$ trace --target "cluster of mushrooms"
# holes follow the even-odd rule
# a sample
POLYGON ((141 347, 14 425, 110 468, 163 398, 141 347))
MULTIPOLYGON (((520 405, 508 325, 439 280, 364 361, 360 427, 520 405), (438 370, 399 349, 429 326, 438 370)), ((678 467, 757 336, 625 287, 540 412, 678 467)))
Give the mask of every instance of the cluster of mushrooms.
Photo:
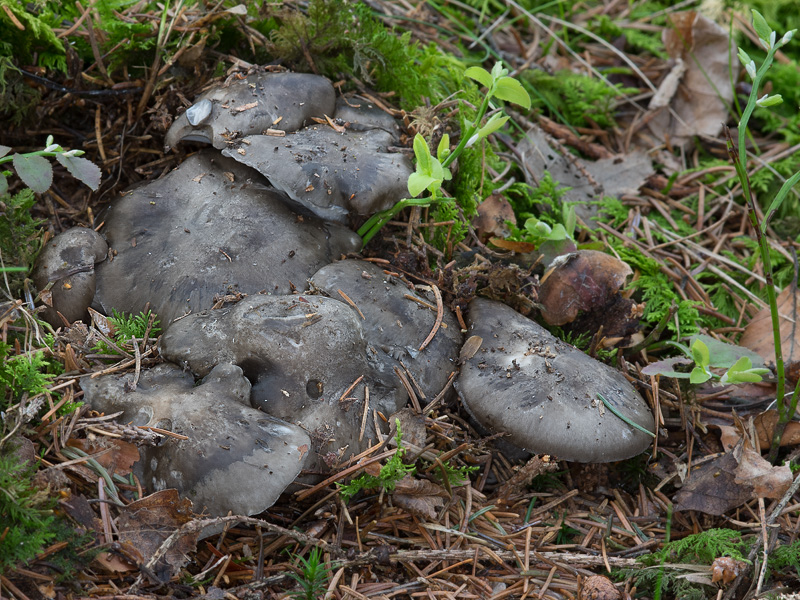
POLYGON ((153 489, 176 488, 209 514, 256 514, 270 507, 292 483, 319 481, 331 467, 375 444, 392 415, 406 406, 410 392, 429 400, 447 387, 452 377, 462 405, 487 432, 504 432, 511 443, 524 450, 582 462, 614 461, 634 456, 647 448, 651 438, 608 410, 607 404, 645 429, 654 429, 649 407, 623 375, 557 339, 533 321, 500 302, 476 297, 469 305, 465 331, 431 287, 414 285, 387 265, 343 256, 359 251, 360 240, 347 224, 389 207, 407 195, 406 181, 413 168, 406 157, 389 149, 398 142, 398 128, 392 117, 362 101, 338 99, 329 80, 315 75, 258 71, 208 90, 174 122, 165 139, 170 148, 189 140, 209 144, 167 175, 123 193, 110 208, 101 231, 75 227, 53 238, 41 254, 34 276, 40 290, 51 284, 51 303, 43 314, 55 326, 86 320, 88 307, 109 315, 113 309, 136 314, 148 307, 158 314, 164 328, 159 350, 164 362, 140 372, 81 379, 84 398, 97 412, 120 412, 120 421, 179 433, 142 448, 137 473, 153 489))

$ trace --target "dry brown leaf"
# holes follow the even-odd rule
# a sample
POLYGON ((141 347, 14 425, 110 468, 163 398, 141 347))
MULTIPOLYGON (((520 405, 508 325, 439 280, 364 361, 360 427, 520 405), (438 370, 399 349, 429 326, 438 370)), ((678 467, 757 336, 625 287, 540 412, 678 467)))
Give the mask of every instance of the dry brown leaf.
POLYGON ((537 246, 531 243, 504 239, 495 237, 491 237, 489 241, 496 247, 502 249, 524 254, 532 252, 536 250, 537 246))
MULTIPOLYGON (((192 519, 191 500, 181 499, 175 489, 166 489, 122 507, 118 521, 120 541, 128 543, 147 560, 155 554, 165 540, 176 530, 192 519)), ((199 532, 184 534, 167 552, 154 568, 154 574, 161 582, 165 582, 177 574, 188 561, 190 554, 194 552, 199 532)))
POLYGON ((427 480, 414 478, 408 475, 399 480, 392 495, 392 504, 417 516, 432 520, 436 518, 437 512, 444 504, 444 498, 448 496, 447 492, 439 485, 427 480))
POLYGON ((542 307, 542 316, 549 325, 562 325, 572 322, 580 312, 589 312, 602 309, 611 303, 632 272, 627 264, 612 256, 598 251, 582 250, 554 260, 552 268, 543 276, 539 292, 539 301, 542 307))
POLYGON ((770 498, 780 498, 792 483, 792 475, 789 466, 774 467, 753 450, 745 438, 741 438, 733 450, 692 470, 684 486, 676 496, 677 503, 676 510, 696 510, 707 514, 720 515, 745 503, 755 497, 770 498))
POLYGON ((526 180, 530 185, 537 186, 539 181, 546 173, 550 174, 553 180, 570 189, 562 195, 562 201, 572 203, 575 207, 576 213, 585 224, 592 228, 596 227, 593 217, 598 216, 599 206, 593 202, 605 196, 620 198, 624 194, 635 193, 654 172, 651 159, 646 153, 638 151, 622 155, 613 156, 595 161, 583 160, 572 155, 565 157, 555 149, 548 135, 537 126, 527 132, 518 149, 524 161, 526 180))
POLYGON ((745 439, 732 451, 738 462, 735 472, 735 482, 743 486, 752 487, 753 493, 757 497, 774 499, 781 498, 792 484, 793 478, 789 465, 773 466, 758 453, 749 446, 745 439))
MULTIPOLYGON (((779 322, 782 352, 787 376, 791 381, 797 381, 800 368, 800 326, 797 321, 800 316, 800 291, 795 283, 791 283, 777 296, 777 304, 780 317, 779 322)), ((763 358, 766 364, 774 366, 775 362, 775 350, 771 316, 769 309, 765 308, 758 312, 746 327, 740 339, 739 344, 756 352, 763 358)))
POLYGON ((717 516, 724 514, 729 510, 740 506, 752 498, 752 487, 736 484, 734 471, 738 465, 733 453, 729 452, 713 460, 691 470, 683 487, 676 495, 676 511, 694 510, 717 516))
MULTIPOLYGON (((755 431, 758 436, 760 446, 765 449, 771 445, 773 433, 778 421, 778 414, 776 410, 768 410, 756 416, 754 420, 755 431)), ((794 421, 790 421, 787 425, 781 438, 780 446, 792 446, 800 444, 800 422, 794 421)))
POLYGON ((117 474, 124 477, 130 473, 134 463, 140 459, 139 448, 134 444, 118 439, 103 437, 98 437, 94 439, 80 439, 72 438, 67 442, 67 446, 79 449, 89 455, 96 455, 95 460, 111 474, 117 474), (110 448, 110 451, 102 452, 110 448))
POLYGON ((549 455, 543 455, 542 457, 534 456, 524 465, 518 468, 510 478, 501 485, 497 493, 498 498, 503 499, 508 499, 511 494, 521 492, 531 483, 534 478, 543 473, 556 471, 558 468, 557 462, 550 459, 549 455))
POLYGON ((402 442, 408 443, 423 449, 425 443, 427 434, 424 417, 415 413, 412 408, 407 407, 395 413, 389 418, 392 425, 392 436, 396 436, 396 430, 394 426, 396 418, 400 423, 400 430, 402 434, 402 442))
POLYGON ((472 224, 479 238, 484 241, 493 236, 505 237, 510 233, 507 221, 516 225, 516 219, 513 208, 505 197, 501 194, 492 194, 480 203, 477 208, 477 216, 472 220, 472 224))
POLYGON ((727 107, 733 99, 733 91, 730 82, 730 72, 739 68, 727 30, 708 18, 694 11, 670 14, 671 24, 666 27, 662 35, 666 49, 678 66, 672 77, 665 77, 657 94, 657 105, 666 106, 669 99, 669 108, 660 108, 658 113, 649 123, 650 130, 661 140, 670 140, 672 144, 682 146, 689 142, 694 135, 717 137, 729 116, 727 107), (675 85, 676 78, 680 80, 679 85, 675 85))

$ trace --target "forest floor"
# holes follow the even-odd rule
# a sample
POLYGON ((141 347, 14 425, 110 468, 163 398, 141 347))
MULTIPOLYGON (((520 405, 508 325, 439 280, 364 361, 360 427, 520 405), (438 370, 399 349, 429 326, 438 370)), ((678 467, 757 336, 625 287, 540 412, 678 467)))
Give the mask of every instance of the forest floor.
MULTIPOLYGON (((543 455, 515 465, 495 441, 476 432, 456 396, 426 414, 423 448, 458 467, 476 467, 467 479, 452 485, 433 519, 392 504, 392 493, 361 493, 345 505, 334 482, 356 476, 364 466, 345 465, 324 484, 286 495, 259 517, 195 515, 176 494, 143 490, 129 470, 145 434, 81 406, 80 377, 139 368, 136 359, 112 361, 78 355, 63 334, 43 344, 19 287, 0 307, 4 361, 45 348, 40 370, 60 373, 43 384, 41 411, 23 423, 20 400, 4 385, 2 442, 16 428, 14 455, 37 463, 31 486, 14 488, 12 464, 0 456, 0 490, 23 508, 0 519, 0 540, 20 532, 41 545, 24 561, 0 572, 0 595, 21 600, 47 598, 329 598, 752 598, 800 593, 800 498, 797 494, 800 435, 791 422, 773 466, 765 460, 776 418, 774 375, 759 383, 711 386, 641 372, 650 363, 679 353, 668 341, 690 344, 691 334, 746 347, 774 365, 762 260, 720 123, 734 127, 750 88, 732 50, 737 44, 762 61, 749 12, 726 10, 714 16, 720 28, 693 13, 699 3, 683 2, 671 9, 651 2, 530 3, 442 1, 372 1, 375 27, 349 21, 325 37, 324 24, 353 13, 347 2, 290 3, 250 10, 234 3, 162 5, 144 1, 101 14, 90 5, 52 29, 69 43, 63 72, 42 65, 43 51, 20 60, 26 75, 7 84, 31 104, 26 113, 5 112, 0 143, 21 153, 41 149, 50 134, 65 148, 80 148, 103 172, 99 190, 92 192, 58 169, 51 189, 38 197, 29 214, 44 223, 25 241, 36 246, 74 225, 101 227, 97 217, 128 186, 157 178, 181 163, 187 149, 164 153, 163 137, 173 120, 215 78, 233 77, 267 62, 327 75, 343 92, 371 100, 398 118, 409 153, 414 133, 458 139, 460 110, 457 69, 482 64, 488 71, 500 57, 533 98, 532 110, 508 109, 513 120, 477 154, 469 194, 464 171, 451 191, 461 208, 448 214, 416 209, 403 211, 366 246, 363 254, 442 288, 448 305, 468 300, 452 283, 452 259, 471 251, 493 265, 505 265, 543 242, 527 219, 563 226, 577 247, 604 250, 630 265, 633 275, 627 296, 644 305, 640 321, 619 336, 566 324, 558 333, 624 372, 652 406, 658 422, 657 441, 641 456, 613 464, 578 464, 543 455), (588 178, 600 190, 625 179, 618 197, 588 204, 595 194, 582 192, 585 208, 573 233, 568 211, 536 214, 545 205, 558 207, 559 191, 531 191, 547 186, 525 161, 522 135, 535 125, 562 160, 555 165, 566 176, 610 157, 619 168, 594 171, 588 178), (449 73, 439 90, 422 81, 380 79, 393 63, 383 25, 417 52, 413 68, 425 77, 449 73), (517 228, 494 228, 473 219, 474 202, 495 194, 512 206, 517 228), (98 438, 106 439, 106 460, 92 461, 64 449, 88 449, 98 438), (105 501, 109 477, 126 505, 137 499, 136 511, 105 501), (353 37, 352 28, 364 27, 383 47, 353 37), (428 90, 425 99, 401 86, 428 90)), ((749 170, 764 208, 783 182, 800 168, 800 131, 796 111, 800 96, 799 43, 779 51, 768 91, 785 95, 786 112, 756 111, 748 137, 749 170)), ((768 230, 790 386, 798 375, 796 254, 800 200, 791 193, 768 230)), ((502 298, 517 307, 538 300, 532 291, 499 289, 487 278, 469 292, 502 298)), ((768 19, 782 34, 794 21, 778 1, 768 19)), ((3 248, 5 265, 25 264, 31 253, 15 259, 3 248)), ((428 478, 436 465, 418 464, 416 479, 428 478)), ((135 352, 146 354, 158 340, 143 339, 135 352)), ((0 205, 0 214, 11 220, 11 203, 0 205)))

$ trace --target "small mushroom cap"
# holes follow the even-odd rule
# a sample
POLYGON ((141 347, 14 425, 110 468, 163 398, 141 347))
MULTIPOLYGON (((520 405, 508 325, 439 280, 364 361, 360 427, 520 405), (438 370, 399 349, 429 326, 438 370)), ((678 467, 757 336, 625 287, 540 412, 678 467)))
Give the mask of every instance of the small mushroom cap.
POLYGON ((480 423, 494 432, 508 432, 511 443, 535 453, 553 454, 560 459, 581 462, 609 462, 629 458, 646 450, 653 438, 632 427, 609 410, 599 398, 599 393, 625 417, 650 431, 654 430, 653 416, 646 403, 621 373, 554 337, 542 327, 503 304, 494 301, 477 298, 470 302, 468 320, 470 335, 482 337, 482 345, 472 358, 466 360, 455 385, 466 406, 480 423))
POLYGON ((254 293, 264 290, 273 293, 290 293, 293 284, 302 285, 317 269, 343 254, 360 248, 360 239, 351 231, 335 224, 327 224, 312 216, 301 217, 283 202, 283 195, 267 187, 259 175, 235 162, 208 151, 193 155, 165 177, 141 186, 119 198, 112 206, 106 219, 105 235, 117 256, 98 267, 96 303, 107 312, 114 308, 138 314, 148 302, 165 326, 181 314, 211 308, 216 298, 233 292, 254 293))
POLYGON ((89 228, 73 227, 54 237, 43 249, 34 268, 33 279, 37 289, 42 290, 52 281, 51 292, 52 306, 43 310, 42 317, 54 326, 64 325, 58 316, 59 311, 69 323, 85 318, 94 297, 96 288, 95 263, 105 260, 108 250, 108 245, 101 235, 89 228))
POLYGON ((167 147, 175 147, 181 140, 209 142, 217 149, 222 149, 234 138, 260 133, 271 128, 294 132, 313 117, 322 118, 326 115, 333 115, 335 110, 335 92, 330 82, 325 78, 317 75, 284 72, 280 73, 259 73, 251 74, 241 80, 235 80, 226 85, 218 85, 199 96, 193 105, 177 118, 167 133, 165 143, 167 147))
POLYGON ((228 364, 218 365, 197 387, 192 376, 174 365, 163 364, 142 372, 133 392, 134 373, 121 376, 111 375, 82 381, 85 398, 94 409, 108 413, 123 411, 120 421, 161 428, 188 438, 165 437, 158 446, 143 448, 139 467, 145 482, 157 489, 175 488, 192 500, 197 511, 205 508, 211 515, 240 514, 253 515, 268 509, 300 473, 308 456, 311 440, 301 428, 279 420, 250 407, 248 403, 250 385, 238 367, 228 364))
POLYGON ((346 449, 344 456, 349 456, 368 446, 370 437, 375 438, 372 410, 380 410, 385 416, 394 413, 406 403, 407 395, 399 385, 394 373, 384 374, 375 368, 369 355, 358 315, 347 305, 331 298, 305 295, 275 296, 256 295, 247 297, 233 306, 189 316, 174 323, 161 339, 161 354, 169 360, 187 367, 201 377, 218 364, 228 362, 239 365, 252 383, 251 403, 269 414, 301 426, 311 433, 314 445, 309 469, 324 468, 317 456, 346 449), (364 412, 365 386, 369 386, 369 409, 363 438, 361 432, 364 412), (362 380, 351 390, 351 385, 363 376, 362 380))
POLYGON ((391 207, 407 195, 407 180, 412 171, 410 161, 400 153, 388 153, 387 148, 394 143, 392 135, 381 129, 339 133, 327 125, 317 125, 304 128, 285 137, 255 135, 243 139, 240 145, 223 149, 222 154, 253 168, 267 178, 274 187, 284 192, 293 200, 324 219, 344 223, 349 214, 366 216, 391 207))
POLYGON ((436 302, 433 292, 413 289, 408 282, 396 276, 387 274, 381 267, 364 260, 343 260, 323 267, 311 279, 312 287, 333 298, 346 301, 344 295, 351 300, 357 309, 351 307, 362 327, 369 349, 385 374, 391 377, 395 368, 403 372, 403 365, 409 370, 426 395, 435 396, 445 385, 455 367, 455 363, 462 341, 462 336, 457 321, 448 307, 443 305, 443 319, 433 338, 423 350, 419 349, 433 329, 436 322, 436 302))

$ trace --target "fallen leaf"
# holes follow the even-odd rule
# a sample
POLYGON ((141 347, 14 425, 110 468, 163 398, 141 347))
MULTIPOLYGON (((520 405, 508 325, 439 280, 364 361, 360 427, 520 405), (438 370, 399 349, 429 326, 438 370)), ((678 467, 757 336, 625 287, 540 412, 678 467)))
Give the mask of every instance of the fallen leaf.
POLYGON ((753 493, 756 497, 774 499, 781 498, 792 484, 793 478, 791 470, 788 464, 780 466, 774 466, 764 459, 761 454, 752 449, 744 439, 732 451, 738 462, 738 466, 735 470, 735 483, 747 487, 752 487, 753 493))
MULTIPOLYGON (((778 421, 778 414, 776 410, 768 410, 756 416, 754 420, 755 430, 758 437, 760 446, 767 449, 771 444, 773 433, 778 421)), ((800 444, 800 422, 794 421, 790 421, 787 425, 781 438, 780 446, 792 446, 800 444)))
MULTIPOLYGON (((800 317, 800 293, 795 281, 778 294, 777 302, 782 353, 788 380, 797 381, 800 374, 800 327, 797 322, 800 317)), ((768 308, 764 308, 756 314, 747 326, 739 341, 740 345, 750 349, 759 354, 767 364, 775 367, 775 350, 771 314, 768 308)))
POLYGON ((392 437, 396 435, 395 423, 395 419, 399 420, 403 444, 407 443, 422 448, 424 448, 427 434, 425 423, 425 418, 417 414, 409 406, 393 414, 390 418, 390 423, 392 424, 391 433, 392 437))
MULTIPOLYGON (((176 489, 166 489, 147 496, 122 508, 118 519, 119 541, 128 543, 145 558, 145 563, 156 553, 167 538, 184 524, 192 519, 191 500, 181 499, 176 489)), ((164 556, 154 567, 154 574, 161 582, 165 582, 177 574, 184 565, 188 563, 190 554, 195 551, 199 532, 185 534, 171 546, 164 556)))
POLYGON ((115 329, 114 324, 109 319, 109 318, 88 306, 88 311, 91 317, 93 323, 99 332, 108 337, 113 336, 115 329))
POLYGON ((97 454, 96 461, 111 474, 117 474, 121 476, 127 476, 131 471, 134 463, 140 459, 139 449, 136 445, 126 441, 112 438, 99 437, 91 440, 71 438, 67 443, 68 447, 78 448, 90 456, 97 454), (109 452, 101 452, 110 448, 109 452))
POLYGON ((679 356, 652 362, 642 369, 642 374, 649 376, 661 375, 661 376, 677 378, 689 378, 691 369, 689 368, 694 362, 690 359, 682 356, 679 356))
POLYGON ((558 465, 556 461, 552 461, 548 455, 534 456, 524 465, 515 470, 512 476, 501 485, 497 492, 498 499, 508 499, 511 494, 523 492, 535 477, 544 473, 556 471, 558 469, 558 465))
POLYGON ((472 224, 475 229, 477 234, 482 241, 486 241, 489 237, 506 237, 510 232, 509 228, 506 222, 510 222, 516 226, 516 219, 513 208, 505 197, 501 194, 492 194, 480 203, 477 208, 477 216, 472 220, 472 224))
POLYGON ((612 256, 601 252, 589 250, 582 250, 556 259, 549 270, 542 279, 539 292, 539 301, 542 307, 542 316, 549 325, 562 325, 572 322, 580 312, 590 312, 602 309, 611 303, 632 272, 627 264, 612 256))
POLYGON ((724 514, 729 510, 741 506, 752 498, 752 488, 736 483, 735 469, 738 465, 733 453, 729 452, 717 458, 692 469, 682 489, 677 493, 675 498, 677 502, 675 510, 680 511, 693 510, 717 516, 724 514))
POLYGON ((733 98, 733 90, 730 84, 730 72, 738 70, 738 64, 734 55, 735 45, 731 43, 727 30, 708 18, 694 11, 669 14, 670 24, 665 28, 662 37, 667 51, 676 63, 676 70, 665 77, 662 81, 655 106, 659 112, 649 121, 649 128, 657 138, 679 146, 687 144, 693 136, 702 135, 712 137, 717 137, 729 116, 728 107, 733 98), (685 70, 679 66, 683 63, 685 70))
POLYGON ((740 506, 755 497, 768 498, 781 498, 792 483, 792 474, 788 465, 774 467, 752 448, 743 436, 732 450, 719 457, 692 470, 684 486, 676 496, 677 503, 676 511, 692 510, 719 516, 732 509, 740 506))
POLYGON ((650 157, 645 153, 640 151, 600 159, 596 161, 584 160, 572 155, 565 157, 555 149, 556 144, 549 141, 551 139, 540 127, 536 126, 528 131, 518 148, 524 163, 527 183, 535 187, 545 173, 549 173, 553 180, 570 189, 561 198, 562 202, 569 202, 575 206, 576 213, 588 227, 595 227, 593 218, 597 217, 599 209, 595 201, 607 196, 618 198, 625 194, 636 193, 654 171, 650 157))
POLYGON ((398 481, 391 498, 394 506, 401 508, 414 515, 430 520, 436 520, 437 510, 444 506, 444 500, 449 494, 439 485, 427 480, 414 478, 407 475, 398 481))
POLYGON ((495 237, 491 237, 489 241, 498 248, 524 254, 532 252, 536 250, 537 246, 531 243, 504 239, 495 237))

